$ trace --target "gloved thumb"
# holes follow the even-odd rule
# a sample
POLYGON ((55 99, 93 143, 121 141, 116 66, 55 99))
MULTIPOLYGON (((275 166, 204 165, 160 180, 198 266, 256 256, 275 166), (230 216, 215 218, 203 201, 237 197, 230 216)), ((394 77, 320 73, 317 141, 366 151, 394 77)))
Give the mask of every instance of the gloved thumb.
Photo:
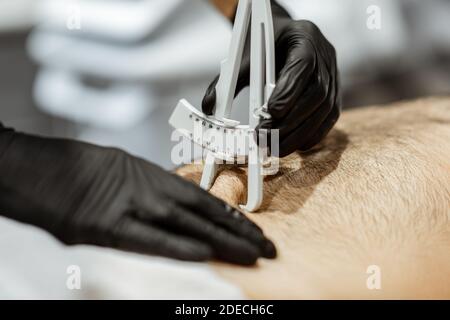
MULTIPOLYGON (((220 76, 217 76, 214 80, 209 86, 206 92, 202 102, 202 111, 207 115, 212 115, 216 104, 216 87, 220 76)), ((235 98, 243 89, 249 85, 250 71, 250 64, 244 56, 239 74, 236 87, 235 98)))
POLYGON ((202 111, 207 115, 212 115, 216 102, 216 89, 215 89, 219 79, 219 76, 217 76, 207 89, 204 97, 202 103, 202 111))

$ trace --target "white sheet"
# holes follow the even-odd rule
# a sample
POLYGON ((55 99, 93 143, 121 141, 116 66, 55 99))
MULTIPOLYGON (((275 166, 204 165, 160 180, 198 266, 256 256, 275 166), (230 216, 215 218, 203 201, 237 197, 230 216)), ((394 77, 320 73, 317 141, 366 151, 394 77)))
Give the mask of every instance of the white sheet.
POLYGON ((244 297, 237 288, 223 281, 207 265, 201 264, 180 262, 162 258, 150 257, 85 246, 81 247, 64 247, 47 234, 35 228, 0 218, 0 299, 239 299, 244 297), (73 265, 79 266, 81 270, 81 290, 69 290, 66 284, 68 277, 67 268, 73 265))
POLYGON ((130 1, 94 0, 43 0, 37 11, 37 17, 38 23, 46 27, 62 31, 67 31, 67 24, 68 18, 72 15, 79 14, 80 30, 81 35, 88 34, 105 38, 122 41, 138 41, 152 34, 165 20, 170 18, 171 15, 182 2, 184 0, 150 0, 130 1))

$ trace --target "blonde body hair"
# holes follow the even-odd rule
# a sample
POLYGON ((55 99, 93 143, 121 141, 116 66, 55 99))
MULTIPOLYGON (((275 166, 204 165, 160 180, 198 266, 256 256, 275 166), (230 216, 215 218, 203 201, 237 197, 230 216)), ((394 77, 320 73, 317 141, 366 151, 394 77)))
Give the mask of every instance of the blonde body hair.
MULTIPOLYGON (((450 98, 431 98, 385 106, 377 106, 344 112, 338 124, 321 145, 305 154, 295 153, 281 160, 281 170, 276 176, 266 177, 263 206, 258 213, 249 215, 277 245, 280 257, 273 261, 262 260, 253 269, 215 263, 214 267, 225 278, 241 287, 244 293, 252 298, 450 298, 450 98), (374 275, 381 278, 372 283, 374 275)), ((229 167, 220 174, 211 190, 212 194, 235 206, 245 202, 247 192, 246 169, 229 167)), ((178 170, 178 174, 198 183, 203 169, 200 165, 188 165, 178 170)))

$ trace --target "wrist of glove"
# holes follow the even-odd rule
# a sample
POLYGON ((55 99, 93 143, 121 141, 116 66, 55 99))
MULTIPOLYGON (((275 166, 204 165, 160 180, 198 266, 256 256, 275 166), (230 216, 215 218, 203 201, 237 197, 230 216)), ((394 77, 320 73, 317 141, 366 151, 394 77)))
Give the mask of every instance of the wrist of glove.
POLYGON ((41 138, 7 131, 0 134, 0 180, 0 213, 7 217, 45 229, 66 244, 88 244, 115 248, 139 253, 160 255, 183 260, 200 261, 215 259, 245 265, 254 264, 259 257, 273 258, 276 254, 275 248, 258 227, 240 213, 191 183, 169 173, 154 165, 116 149, 104 148, 69 140, 41 138))
MULTIPOLYGON (((280 143, 279 148, 281 157, 286 156, 297 150, 307 151, 322 141, 338 120, 341 109, 339 81, 335 49, 324 36, 316 25, 309 21, 302 20, 298 21, 293 20, 285 9, 273 0, 272 6, 275 36, 277 82, 276 87, 268 103, 268 111, 273 119, 263 120, 257 129, 274 130, 279 130, 280 143)), ((248 39, 243 58, 236 89, 236 96, 250 84, 250 45, 248 39)), ((216 99, 215 89, 219 77, 216 77, 207 90, 202 103, 202 109, 205 114, 211 115, 215 107, 216 99)))

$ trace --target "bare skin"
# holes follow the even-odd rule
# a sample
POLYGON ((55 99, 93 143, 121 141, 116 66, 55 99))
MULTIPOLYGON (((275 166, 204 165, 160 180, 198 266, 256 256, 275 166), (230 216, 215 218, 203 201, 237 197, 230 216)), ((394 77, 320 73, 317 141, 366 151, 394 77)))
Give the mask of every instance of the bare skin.
POLYGON ((226 17, 231 19, 235 13, 237 7, 238 1, 239 0, 210 0, 211 3, 226 17))
MULTIPOLYGON (((274 261, 261 261, 255 268, 243 268, 220 264, 213 265, 224 278, 241 287, 248 297, 265 299, 272 298, 306 299, 327 298, 400 298, 404 299, 423 298, 450 298, 450 97, 425 99, 386 106, 371 107, 345 112, 336 127, 322 144, 307 154, 293 154, 281 160, 281 172, 277 176, 265 178, 265 201, 259 213, 249 215, 277 245, 280 257, 274 261), (366 271, 374 264, 381 272, 381 290, 368 290, 367 281, 375 279, 366 271)), ((235 206, 246 201, 246 172, 244 168, 227 168, 217 179, 211 193, 235 206)), ((197 164, 179 169, 178 174, 198 183, 203 168, 197 164)))

